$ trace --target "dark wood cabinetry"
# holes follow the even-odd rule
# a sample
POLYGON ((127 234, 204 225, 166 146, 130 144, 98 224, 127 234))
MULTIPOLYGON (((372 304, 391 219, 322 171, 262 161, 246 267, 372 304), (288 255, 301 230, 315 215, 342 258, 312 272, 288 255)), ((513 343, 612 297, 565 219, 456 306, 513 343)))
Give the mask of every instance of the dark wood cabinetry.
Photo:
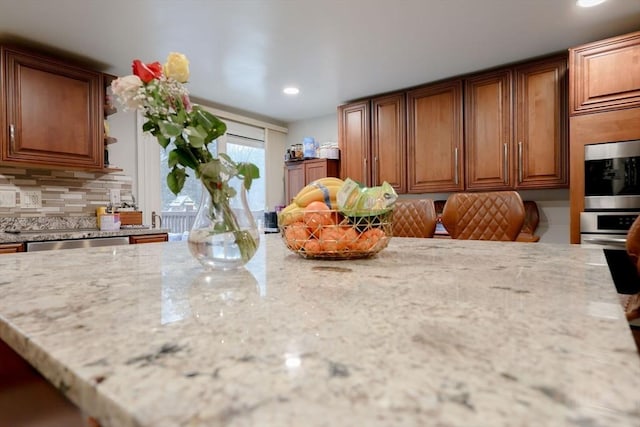
POLYGON ((372 120, 370 156, 370 175, 369 186, 377 186, 386 181, 399 193, 407 193, 407 166, 405 94, 399 93, 371 99, 371 106, 372 120))
POLYGON ((627 108, 640 107, 640 32, 636 32, 584 45, 570 50, 571 87, 570 108, 571 115, 584 114, 627 108))
POLYGON ((424 86, 405 92, 339 106, 339 140, 342 156, 341 176, 355 179, 369 186, 377 185, 386 180, 400 193, 411 193, 562 188, 568 186, 567 57, 563 55, 545 58, 424 86), (406 98, 406 108, 402 106, 402 98, 406 98))
POLYGON ((2 80, 0 87, 0 129, 0 161, 8 165, 77 169, 101 169, 103 165, 103 114, 102 110, 103 88, 101 73, 74 66, 55 59, 15 48, 1 46, 0 54, 2 80))
POLYGON ((305 186, 315 180, 326 177, 339 177, 339 161, 335 159, 311 159, 307 160, 294 162, 289 162, 285 164, 285 191, 286 203, 290 203, 299 191, 305 186))
POLYGON ((11 253, 24 252, 25 248, 23 243, 3 243, 5 244, 0 244, 0 254, 7 254, 11 253))
POLYGON ((371 181, 369 161, 370 157, 370 101, 366 100, 343 105, 338 107, 339 145, 341 156, 340 177, 344 179, 348 177, 363 184, 368 186, 371 181))
POLYGON ((379 185, 385 181, 392 185, 397 192, 403 193, 407 192, 406 163, 406 128, 405 97, 404 93, 396 93, 345 105, 338 107, 339 113, 339 140, 341 152, 341 168, 340 175, 343 179, 348 177, 369 187, 379 185))
POLYGON ((511 70, 507 69, 482 74, 467 78, 465 82, 465 154, 466 188, 470 190, 502 190, 511 188, 509 155, 510 151, 512 127, 511 88, 511 70))
POLYGON ((584 146, 590 144, 640 139, 640 31, 580 46, 569 50, 570 135, 571 146, 570 155, 570 243, 580 243, 580 214, 584 209, 584 182, 585 178, 584 159, 584 146))
POLYGON ((408 193, 420 193, 446 191, 460 191, 464 189, 463 168, 463 127, 462 104, 462 81, 458 79, 433 85, 407 92, 407 145, 408 193))
POLYGON ((516 67, 514 71, 514 144, 511 149, 516 170, 513 188, 518 189, 557 188, 567 187, 568 183, 568 94, 567 58, 563 56, 516 67))
POLYGON ((567 162, 567 109, 566 56, 561 56, 527 63, 513 68, 502 69, 466 78, 465 107, 466 188, 470 190, 490 190, 556 188, 566 187, 568 183, 567 162))
POLYGON ((168 242, 168 233, 159 233, 157 234, 135 235, 129 236, 129 243, 132 244, 154 243, 161 242, 168 242))

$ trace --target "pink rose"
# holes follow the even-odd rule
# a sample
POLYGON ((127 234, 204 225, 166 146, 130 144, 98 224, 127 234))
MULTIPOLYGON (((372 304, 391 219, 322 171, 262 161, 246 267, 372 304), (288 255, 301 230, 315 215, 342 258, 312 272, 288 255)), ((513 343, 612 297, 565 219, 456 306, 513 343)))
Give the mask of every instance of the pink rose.
POLYGON ((137 97, 139 89, 143 86, 142 80, 136 75, 130 75, 118 78, 111 83, 111 87, 113 92, 118 98, 121 103, 128 109, 137 109, 142 107, 142 100, 138 97, 137 97))

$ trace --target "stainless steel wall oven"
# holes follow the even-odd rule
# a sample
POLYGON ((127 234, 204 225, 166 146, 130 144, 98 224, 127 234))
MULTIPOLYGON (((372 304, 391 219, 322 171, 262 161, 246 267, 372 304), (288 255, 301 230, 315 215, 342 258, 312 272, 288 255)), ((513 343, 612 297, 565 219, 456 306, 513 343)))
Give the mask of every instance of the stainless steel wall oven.
POLYGON ((620 209, 640 209, 640 140, 633 140, 589 145, 585 145, 585 210, 620 209))
POLYGON ((602 247, 614 281, 619 293, 629 294, 640 292, 640 278, 634 265, 628 258, 625 247, 628 230, 640 213, 640 139, 589 145, 585 145, 585 193, 584 202, 585 208, 580 217, 581 243, 594 244, 602 247))

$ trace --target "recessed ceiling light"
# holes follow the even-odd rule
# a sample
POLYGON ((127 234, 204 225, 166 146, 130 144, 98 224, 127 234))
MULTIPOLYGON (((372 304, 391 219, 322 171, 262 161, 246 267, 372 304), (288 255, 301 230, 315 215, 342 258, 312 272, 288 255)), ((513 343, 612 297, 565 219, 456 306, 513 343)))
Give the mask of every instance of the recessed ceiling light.
POLYGON ((283 90, 284 93, 288 95, 296 95, 299 93, 299 89, 296 87, 285 87, 283 90))
POLYGON ((607 0, 577 0, 577 5, 581 7, 590 7, 598 5, 606 1, 607 0))

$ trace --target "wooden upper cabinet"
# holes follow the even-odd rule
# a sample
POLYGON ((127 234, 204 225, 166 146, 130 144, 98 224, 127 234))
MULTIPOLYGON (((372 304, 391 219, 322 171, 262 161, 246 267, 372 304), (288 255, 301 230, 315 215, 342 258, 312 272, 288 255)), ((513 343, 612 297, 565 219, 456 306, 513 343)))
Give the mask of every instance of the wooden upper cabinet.
POLYGON ((0 144, 1 148, 0 161, 6 165, 78 169, 102 169, 104 151, 102 102, 103 98, 102 74, 65 63, 61 61, 18 49, 2 46, 0 50, 1 73, 0 106, 1 125, 0 144))
POLYGON ((499 190, 510 189, 512 184, 511 177, 512 162, 509 161, 511 148, 512 128, 511 88, 512 80, 512 73, 510 69, 504 69, 469 77, 465 82, 465 154, 466 188, 470 190, 499 190))
POLYGON ((519 189, 554 188, 568 186, 568 125, 567 102, 568 97, 566 55, 528 64, 515 68, 515 123, 515 145, 512 150, 516 171, 514 188, 519 189))
POLYGON ((569 61, 571 94, 570 103, 570 114, 573 115, 635 107, 640 106, 640 31, 629 34, 583 45, 569 50, 570 57, 569 61))
POLYGON ((454 80, 413 90, 407 93, 407 138, 408 154, 407 158, 408 180, 408 193, 459 191, 464 190, 463 162, 462 80, 454 80))
POLYGON ((372 124, 371 157, 370 166, 371 179, 370 186, 381 185, 385 180, 399 193, 407 193, 406 168, 406 138, 405 125, 406 121, 405 106, 405 95, 401 93, 371 99, 372 124))
POLYGON ((339 147, 341 152, 340 173, 340 177, 344 179, 348 177, 365 185, 369 186, 371 182, 370 169, 370 102, 367 100, 344 105, 338 107, 339 141, 339 147))

